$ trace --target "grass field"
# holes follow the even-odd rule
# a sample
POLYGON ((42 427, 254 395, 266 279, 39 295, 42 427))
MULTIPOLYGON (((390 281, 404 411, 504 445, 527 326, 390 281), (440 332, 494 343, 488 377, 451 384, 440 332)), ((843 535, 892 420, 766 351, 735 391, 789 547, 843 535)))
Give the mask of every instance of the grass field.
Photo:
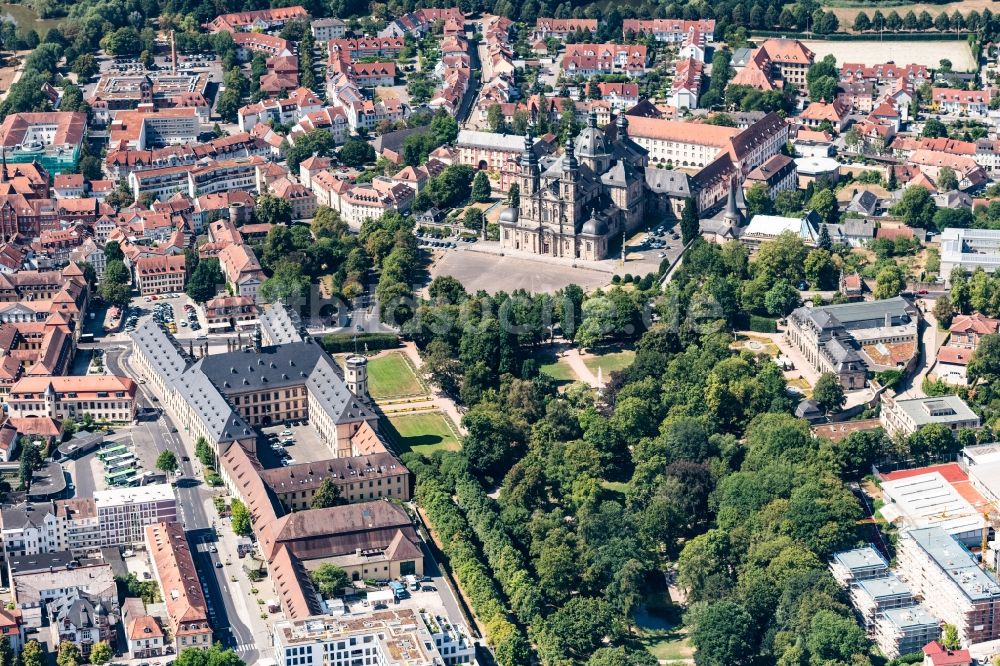
MULTIPOLYGON (((881 41, 876 40, 852 41, 801 40, 803 44, 816 53, 817 61, 829 54, 836 56, 838 64, 849 62, 871 65, 885 62, 912 63, 938 68, 941 59, 947 58, 952 61, 954 71, 975 71, 976 65, 970 48, 966 40, 916 41, 881 41)), ((856 14, 858 9, 833 9, 843 23, 840 12, 852 12, 856 14)), ((932 17, 938 14, 947 6, 941 5, 931 11, 932 17)), ((909 11, 908 7, 894 8, 902 15, 909 11)), ((874 10, 870 8, 865 8, 870 17, 874 10)), ((882 8, 883 13, 889 13, 890 9, 882 8)), ((949 15, 954 10, 948 10, 949 15)))
POLYGON ((621 351, 583 357, 584 363, 591 372, 596 376, 598 372, 598 367, 602 369, 605 380, 609 373, 622 370, 632 363, 635 353, 630 350, 621 351))
POLYGON ((429 455, 438 450, 460 450, 460 443, 454 431, 444 415, 439 412, 427 412, 423 413, 395 415, 388 417, 390 428, 390 438, 396 442, 396 452, 401 455, 409 450, 424 455, 429 455))
POLYGON ((537 352, 535 358, 540 372, 550 377, 560 384, 566 384, 574 382, 578 379, 569 364, 563 359, 548 351, 537 352))
POLYGON ((424 395, 426 391, 401 352, 393 352, 370 360, 368 364, 369 391, 373 399, 378 400, 383 399, 407 397, 424 395))

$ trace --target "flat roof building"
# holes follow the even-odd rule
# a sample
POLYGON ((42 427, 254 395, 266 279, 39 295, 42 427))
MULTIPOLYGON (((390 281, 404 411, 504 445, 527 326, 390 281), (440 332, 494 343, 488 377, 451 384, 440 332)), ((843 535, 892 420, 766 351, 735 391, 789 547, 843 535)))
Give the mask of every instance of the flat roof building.
POLYGON ((830 563, 830 569, 835 579, 843 586, 848 586, 858 581, 883 577, 888 574, 889 563, 873 545, 869 544, 862 547, 834 554, 830 563))
POLYGON ((77 165, 87 126, 87 115, 81 112, 43 112, 39 113, 14 113, 7 116, 0 127, 0 142, 8 162, 17 163, 38 162, 52 175, 72 170, 77 165))
POLYGON ((962 544, 938 526, 906 531, 901 536, 898 552, 899 575, 907 581, 915 595, 919 594, 928 610, 943 621, 956 626, 960 639, 966 644, 1000 639, 1000 585, 992 574, 981 569, 976 559, 962 544))
POLYGON ((887 658, 892 658, 920 651, 928 643, 941 637, 941 628, 938 619, 922 606, 912 606, 905 608, 899 608, 886 611, 879 615, 875 624, 874 635, 875 641, 887 658))
POLYGON ((930 424, 941 424, 953 431, 969 428, 977 429, 981 426, 979 418, 960 397, 953 395, 907 399, 902 400, 890 398, 883 394, 880 421, 887 432, 891 435, 899 434, 907 436, 930 424))
POLYGON ((921 528, 936 526, 943 529, 951 536, 968 545, 979 545, 984 527, 982 515, 983 506, 976 507, 937 471, 930 471, 926 473, 895 479, 884 479, 881 486, 886 501, 880 512, 890 523, 899 520, 912 527, 921 528))
POLYGON ((890 573, 887 576, 862 580, 851 585, 850 596, 853 604, 862 617, 866 628, 870 628, 875 624, 878 614, 888 610, 912 606, 916 603, 908 586, 894 574, 890 573))

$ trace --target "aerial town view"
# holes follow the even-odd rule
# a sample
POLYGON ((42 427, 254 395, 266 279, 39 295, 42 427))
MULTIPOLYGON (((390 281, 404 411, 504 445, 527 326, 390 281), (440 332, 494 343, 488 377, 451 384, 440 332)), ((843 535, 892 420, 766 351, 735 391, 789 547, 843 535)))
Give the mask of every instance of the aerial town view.
POLYGON ((987 0, 647 0, 628 3, 539 0, 278 0, 19 0, 0 8, 0 666, 1000 666, 1000 7, 987 0))

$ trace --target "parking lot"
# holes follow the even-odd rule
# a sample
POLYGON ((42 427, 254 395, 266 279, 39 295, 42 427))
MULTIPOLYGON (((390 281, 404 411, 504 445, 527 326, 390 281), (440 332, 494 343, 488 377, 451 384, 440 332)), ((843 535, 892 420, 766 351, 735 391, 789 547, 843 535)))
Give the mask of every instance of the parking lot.
POLYGON ((131 307, 125 318, 123 331, 130 332, 150 318, 179 338, 199 337, 207 332, 207 323, 201 308, 196 305, 184 294, 169 294, 164 296, 149 296, 133 299, 131 307))
POLYGON ((299 421, 288 425, 277 425, 261 429, 267 439, 267 446, 260 447, 267 450, 258 450, 258 457, 266 467, 286 466, 329 459, 333 456, 331 449, 323 442, 318 433, 307 421, 299 421))

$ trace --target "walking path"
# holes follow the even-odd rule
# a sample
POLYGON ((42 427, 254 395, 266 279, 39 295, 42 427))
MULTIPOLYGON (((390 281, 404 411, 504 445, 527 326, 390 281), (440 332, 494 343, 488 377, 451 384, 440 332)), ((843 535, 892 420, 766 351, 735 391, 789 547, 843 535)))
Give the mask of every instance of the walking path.
POLYGON ((586 365, 579 350, 575 347, 570 347, 565 351, 560 354, 565 358, 571 369, 580 381, 585 382, 593 388, 598 388, 598 382, 597 378, 586 365))
MULTIPOLYGON (((446 414, 452 421, 457 430, 459 435, 464 436, 466 432, 462 425, 462 412, 452 399, 435 387, 431 387, 431 395, 429 400, 423 403, 408 403, 405 407, 410 408, 425 404, 427 408, 434 407, 446 414)), ((414 342, 410 341, 403 344, 403 351, 416 369, 419 376, 423 363, 414 342)), ((392 410, 390 405, 384 405, 382 410, 387 413, 400 410, 392 410)))

